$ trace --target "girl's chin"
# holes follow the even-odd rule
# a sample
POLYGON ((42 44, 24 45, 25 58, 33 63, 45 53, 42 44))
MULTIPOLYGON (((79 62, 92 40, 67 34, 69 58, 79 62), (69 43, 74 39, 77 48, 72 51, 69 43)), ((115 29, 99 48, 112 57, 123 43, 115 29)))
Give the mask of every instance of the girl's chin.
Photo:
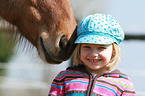
POLYGON ((90 63, 90 64, 86 66, 91 70, 97 70, 101 69, 106 65, 103 65, 100 63, 95 64, 93 63, 94 64, 90 63))
POLYGON ((87 69, 94 71, 101 69, 103 67, 95 66, 87 66, 87 69))

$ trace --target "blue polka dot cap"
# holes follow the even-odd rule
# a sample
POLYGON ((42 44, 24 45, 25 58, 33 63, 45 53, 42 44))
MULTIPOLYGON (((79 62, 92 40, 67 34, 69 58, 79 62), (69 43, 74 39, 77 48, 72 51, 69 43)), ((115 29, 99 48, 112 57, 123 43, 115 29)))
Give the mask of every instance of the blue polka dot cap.
POLYGON ((120 43, 124 38, 124 33, 118 22, 110 15, 108 14, 93 14, 95 15, 90 15, 84 18, 80 24, 77 30, 77 38, 75 42, 76 43, 83 43, 100 44, 108 44, 115 43, 120 44, 120 43))

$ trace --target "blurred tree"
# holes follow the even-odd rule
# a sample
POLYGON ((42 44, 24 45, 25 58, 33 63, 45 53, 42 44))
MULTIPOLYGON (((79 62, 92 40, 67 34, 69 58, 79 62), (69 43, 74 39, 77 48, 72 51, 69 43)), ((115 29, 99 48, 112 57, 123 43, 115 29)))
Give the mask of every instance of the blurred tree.
POLYGON ((7 32, 4 32, 4 30, 0 30, 0 62, 8 62, 8 61, 14 53, 14 50, 15 44, 13 40, 12 35, 7 32))

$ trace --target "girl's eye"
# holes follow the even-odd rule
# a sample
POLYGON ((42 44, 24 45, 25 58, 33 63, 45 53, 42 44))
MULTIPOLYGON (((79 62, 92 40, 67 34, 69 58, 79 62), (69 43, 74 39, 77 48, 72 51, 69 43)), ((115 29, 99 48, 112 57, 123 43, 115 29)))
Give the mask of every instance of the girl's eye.
POLYGON ((98 49, 102 50, 106 49, 106 47, 99 47, 98 49))
POLYGON ((89 46, 83 46, 83 48, 92 48, 89 46))

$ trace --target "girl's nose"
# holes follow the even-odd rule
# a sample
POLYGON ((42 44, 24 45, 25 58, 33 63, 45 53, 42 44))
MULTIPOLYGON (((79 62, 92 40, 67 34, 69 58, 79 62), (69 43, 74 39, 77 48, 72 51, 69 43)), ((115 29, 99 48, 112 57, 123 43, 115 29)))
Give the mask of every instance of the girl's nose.
POLYGON ((96 50, 92 50, 91 54, 89 54, 93 57, 98 57, 99 53, 100 52, 96 50))

